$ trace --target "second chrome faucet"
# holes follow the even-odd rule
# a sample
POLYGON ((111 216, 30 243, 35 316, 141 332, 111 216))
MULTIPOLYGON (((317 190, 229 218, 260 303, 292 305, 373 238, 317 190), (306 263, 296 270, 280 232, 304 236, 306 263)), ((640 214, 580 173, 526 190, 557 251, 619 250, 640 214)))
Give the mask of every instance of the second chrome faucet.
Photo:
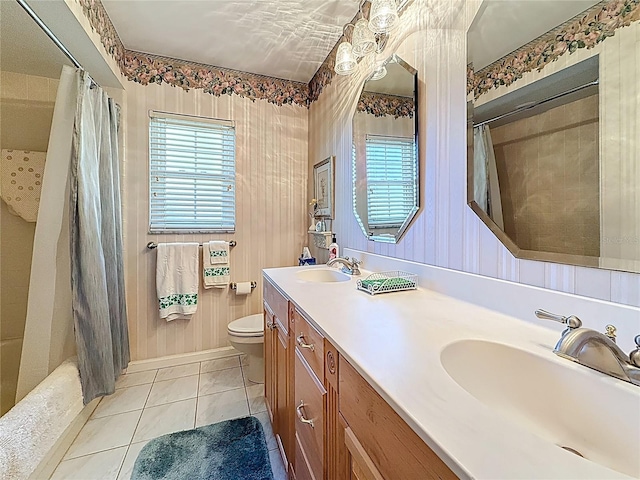
POLYGON ((574 315, 568 316, 557 315, 543 310, 536 310, 535 314, 538 318, 556 321, 567 326, 553 351, 561 357, 575 362, 614 377, 631 383, 640 387, 640 335, 635 337, 636 349, 627 356, 615 342, 615 327, 607 324, 606 333, 601 333, 591 329, 583 328, 581 320, 574 315))

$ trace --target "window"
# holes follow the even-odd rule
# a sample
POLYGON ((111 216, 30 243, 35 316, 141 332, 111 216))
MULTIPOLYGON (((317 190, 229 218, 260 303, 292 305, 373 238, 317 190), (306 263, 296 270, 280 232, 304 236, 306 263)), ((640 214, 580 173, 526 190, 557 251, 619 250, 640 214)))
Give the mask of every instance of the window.
POLYGON ((415 142, 413 138, 372 135, 366 135, 366 160, 368 223, 369 229, 401 227, 417 204, 417 171, 415 147, 415 142))
POLYGON ((235 228, 235 129, 232 122, 211 119, 151 112, 149 131, 150 189, 150 233, 214 233, 233 232, 235 228))

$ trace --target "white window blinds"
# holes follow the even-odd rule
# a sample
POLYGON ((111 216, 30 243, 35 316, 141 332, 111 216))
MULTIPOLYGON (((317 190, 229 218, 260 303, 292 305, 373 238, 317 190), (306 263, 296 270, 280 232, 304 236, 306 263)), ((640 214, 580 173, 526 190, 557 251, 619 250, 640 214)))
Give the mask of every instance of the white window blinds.
POLYGON ((367 205, 368 209, 368 225, 370 229, 400 227, 405 221, 417 203, 417 166, 415 150, 415 142, 413 138, 367 135, 366 140, 367 205))
POLYGON ((150 186, 150 233, 212 233, 233 232, 235 228, 235 129, 232 122, 211 119, 151 112, 149 132, 150 186))

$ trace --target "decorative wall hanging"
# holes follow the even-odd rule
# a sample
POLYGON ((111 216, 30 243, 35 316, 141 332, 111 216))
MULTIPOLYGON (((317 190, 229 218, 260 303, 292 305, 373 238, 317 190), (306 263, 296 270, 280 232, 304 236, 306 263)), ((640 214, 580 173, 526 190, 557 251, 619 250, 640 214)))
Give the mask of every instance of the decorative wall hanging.
POLYGON ((315 198, 317 201, 317 208, 314 215, 319 218, 334 218, 334 167, 335 157, 331 156, 320 162, 314 165, 314 186, 315 198))

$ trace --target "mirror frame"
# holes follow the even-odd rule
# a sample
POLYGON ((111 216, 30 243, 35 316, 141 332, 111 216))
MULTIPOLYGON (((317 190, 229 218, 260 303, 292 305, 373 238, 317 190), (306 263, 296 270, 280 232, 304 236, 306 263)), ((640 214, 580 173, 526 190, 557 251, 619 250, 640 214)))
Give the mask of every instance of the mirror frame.
MULTIPOLYGON (((419 84, 418 71, 394 52, 380 65, 385 65, 394 60, 413 75, 414 83, 414 134, 416 174, 416 203, 407 216, 393 237, 381 236, 376 236, 367 231, 364 224, 357 211, 357 192, 355 192, 356 162, 355 147, 352 162, 352 184, 353 206, 352 211, 358 224, 362 232, 368 241, 373 241, 383 243, 397 244, 400 240, 410 225, 415 219, 420 208, 421 190, 421 179, 420 158, 421 146, 419 140, 419 93, 418 88, 419 84)), ((375 74, 373 72, 365 78, 359 90, 358 101, 359 102, 365 87, 366 82, 375 74)), ((357 103, 351 120, 352 126, 352 145, 354 145, 353 124, 357 112, 357 103)))

